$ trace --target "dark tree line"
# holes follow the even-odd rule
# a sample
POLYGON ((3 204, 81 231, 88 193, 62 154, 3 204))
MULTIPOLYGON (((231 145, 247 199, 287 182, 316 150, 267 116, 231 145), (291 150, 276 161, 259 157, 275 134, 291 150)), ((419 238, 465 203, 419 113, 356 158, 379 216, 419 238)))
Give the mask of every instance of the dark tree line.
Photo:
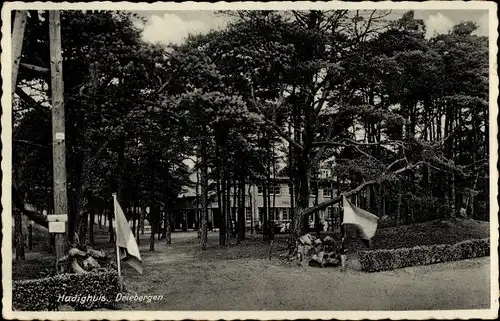
MULTIPOLYGON (((317 195, 319 169, 329 165, 335 176, 327 185, 359 200, 361 206, 396 225, 460 215, 478 219, 488 219, 489 180, 488 171, 488 38, 473 35, 477 27, 469 21, 458 24, 449 33, 425 39, 425 24, 409 12, 396 21, 387 20, 388 12, 335 10, 331 11, 240 11, 233 14, 233 22, 225 29, 191 37, 183 45, 167 46, 146 44, 132 21, 139 18, 129 13, 104 11, 90 12, 65 11, 62 15, 62 39, 65 75, 65 88, 68 183, 70 206, 70 241, 77 243, 93 243, 93 220, 112 219, 111 193, 116 191, 138 234, 146 218, 152 226, 150 249, 154 250, 155 234, 163 234, 169 244, 173 211, 183 186, 196 187, 198 198, 201 247, 206 249, 209 201, 219 204, 219 244, 227 244, 231 238, 245 239, 246 204, 251 196, 247 184, 262 185, 264 223, 274 218, 274 176, 287 176, 292 193, 291 200, 293 236, 297 237, 306 232, 309 217, 339 201, 339 196, 332 195, 332 200, 309 207, 311 195, 317 195), (194 170, 199 178, 195 186, 187 178, 194 170), (195 166, 191 170, 184 164, 187 158, 195 159, 195 166)), ((52 172, 48 73, 36 68, 49 66, 46 13, 30 12, 13 110, 13 197, 15 207, 39 224, 45 224, 40 211, 52 209, 52 172)))

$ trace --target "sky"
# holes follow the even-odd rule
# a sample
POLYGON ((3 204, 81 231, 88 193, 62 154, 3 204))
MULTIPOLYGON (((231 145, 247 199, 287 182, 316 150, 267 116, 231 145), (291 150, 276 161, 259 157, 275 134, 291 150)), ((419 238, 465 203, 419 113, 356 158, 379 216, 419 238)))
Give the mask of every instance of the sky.
MULTIPOLYGON (((171 43, 178 44, 182 43, 187 37, 190 34, 206 33, 211 30, 223 28, 232 20, 228 16, 212 11, 138 11, 137 13, 148 21, 140 27, 144 28, 144 39, 154 43, 159 42, 167 44, 171 43)), ((427 32, 426 36, 430 38, 436 33, 447 33, 455 25, 462 21, 473 21, 477 23, 479 27, 477 35, 488 36, 488 10, 415 10, 415 18, 424 20, 427 28, 427 32)), ((405 11, 395 11, 390 15, 396 19, 402 15, 405 11)))

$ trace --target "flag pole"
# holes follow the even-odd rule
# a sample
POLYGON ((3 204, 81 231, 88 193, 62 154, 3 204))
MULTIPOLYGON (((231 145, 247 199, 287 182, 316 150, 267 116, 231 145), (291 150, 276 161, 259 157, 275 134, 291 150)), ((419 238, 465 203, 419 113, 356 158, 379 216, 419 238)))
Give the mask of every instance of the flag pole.
MULTIPOLYGON (((113 198, 113 202, 115 222, 115 239, 117 258, 117 266, 119 279, 120 291, 122 291, 122 286, 123 288, 122 281, 121 270, 121 266, 120 249, 117 242, 116 243, 117 231, 117 219, 116 215, 117 211, 116 207, 117 199, 117 195, 118 194, 114 193, 112 194, 113 198)), ((112 224, 112 222, 109 223, 112 224)))

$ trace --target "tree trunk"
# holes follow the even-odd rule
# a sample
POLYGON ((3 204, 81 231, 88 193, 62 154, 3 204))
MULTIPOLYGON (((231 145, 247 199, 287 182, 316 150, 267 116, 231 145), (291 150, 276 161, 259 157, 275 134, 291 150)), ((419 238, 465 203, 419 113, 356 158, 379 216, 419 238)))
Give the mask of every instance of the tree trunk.
POLYGON ((89 245, 94 246, 94 228, 95 212, 95 208, 92 208, 91 212, 90 213, 90 218, 88 224, 88 241, 89 245))
POLYGON ((227 240, 226 236, 227 220, 227 200, 226 202, 227 195, 226 182, 224 178, 222 178, 221 181, 221 200, 222 204, 220 204, 219 209, 220 207, 219 230, 219 245, 226 245, 227 240))
POLYGON ((451 172, 450 177, 450 215, 451 217, 455 217, 456 211, 456 195, 455 178, 455 174, 451 172))
POLYGON ((304 215, 305 210, 309 207, 309 181, 307 173, 307 163, 302 159, 297 162, 298 192, 296 205, 294 218, 293 222, 292 239, 296 239, 306 233, 308 226, 308 215, 304 215))
POLYGON ((237 216, 238 198, 238 193, 237 182, 236 177, 233 181, 233 201, 231 209, 231 234, 232 238, 236 238, 237 230, 237 225, 236 220, 237 216))
MULTIPOLYGON (((295 200, 295 187, 293 178, 295 177, 295 167, 292 147, 290 143, 288 147, 289 169, 289 177, 292 182, 289 186, 290 202, 290 209, 288 215, 288 219, 293 221, 294 216, 295 200)), ((291 138, 293 134, 292 129, 292 124, 291 119, 288 124, 288 131, 291 138)))
POLYGON ((137 208, 135 202, 134 202, 132 210, 132 223, 133 221, 132 231, 135 237, 136 234, 137 218, 137 208))
POLYGON ((239 182, 239 196, 238 219, 238 241, 240 242, 244 240, 245 238, 246 212, 245 203, 245 177, 242 175, 239 182))
POLYGON ((272 204, 273 218, 274 220, 278 220, 278 213, 276 209, 276 192, 275 194, 276 189, 275 184, 276 186, 276 179, 277 173, 275 157, 275 146, 276 145, 272 144, 271 155, 270 159, 272 162, 272 166, 273 178, 272 176, 273 183, 272 181, 273 187, 273 197, 272 204))
POLYGON ((219 212, 219 220, 218 224, 219 232, 219 245, 226 245, 226 232, 225 234, 226 223, 225 219, 226 215, 225 189, 224 180, 222 177, 221 168, 224 162, 221 158, 220 153, 220 147, 217 145, 215 150, 216 154, 216 167, 217 185, 216 183, 217 191, 217 196, 219 212))
MULTIPOLYGON (((76 203, 76 208, 73 219, 69 217, 68 225, 69 229, 68 241, 78 241, 79 245, 84 245, 86 238, 86 233, 88 229, 88 219, 89 214, 92 210, 92 195, 89 189, 91 180, 91 171, 93 166, 94 160, 92 152, 92 141, 89 130, 89 122, 84 116, 78 129, 81 135, 83 152, 81 150, 81 167, 79 172, 77 169, 76 184, 77 188, 76 203), (72 228, 74 233, 76 233, 77 240, 75 240, 71 232, 72 228)), ((98 77, 98 67, 96 63, 89 64, 89 80, 91 84, 90 88, 90 92, 95 94, 99 80, 98 77)), ((121 149, 119 153, 119 166, 124 163, 124 154, 125 142, 123 137, 120 145, 121 149)), ((96 108, 96 102, 91 100, 92 109, 96 108)))
POLYGON ((206 153, 205 149, 204 144, 200 144, 202 145, 200 154, 201 156, 201 170, 200 174, 201 186, 201 204, 202 208, 201 219, 201 249, 206 251, 208 239, 208 170, 206 160, 206 153))
POLYGON ((266 182, 262 182, 262 188, 263 206, 262 210, 263 210, 261 227, 263 235, 263 241, 267 241, 268 239, 268 235, 269 231, 268 230, 269 226, 268 221, 268 195, 267 186, 266 182))
POLYGON ((140 245, 140 230, 143 225, 143 219, 142 221, 143 213, 142 208, 138 207, 138 218, 136 234, 135 233, 137 244, 140 245))
POLYGON ((82 245, 86 243, 87 238, 87 234, 89 223, 89 211, 84 211, 80 217, 81 218, 81 222, 79 223, 80 229, 79 235, 78 235, 80 242, 82 245))
POLYGON ((151 226, 150 245, 149 251, 154 251, 155 243, 155 238, 157 231, 159 214, 160 210, 159 205, 155 205, 151 204, 150 209, 151 226))
POLYGON ((250 183, 248 186, 249 207, 249 208, 251 215, 250 225, 250 229, 252 236, 254 233, 254 220, 253 209, 254 211, 253 204, 253 200, 251 192, 251 189, 252 187, 250 183))
MULTIPOLYGON (((198 231, 200 231, 200 220, 201 222, 200 215, 200 174, 199 170, 196 170, 196 187, 195 191, 196 195, 196 205, 195 222, 195 226, 198 231)), ((200 237, 202 233, 198 233, 198 237, 200 237)))
POLYGON ((17 83, 17 76, 22 54, 22 49, 24 41, 25 28, 27 23, 28 17, 28 12, 25 10, 16 10, 12 34, 12 47, 11 45, 12 53, 12 65, 11 76, 12 82, 11 93, 13 96, 17 83))
POLYGON ((231 184, 229 176, 229 173, 227 173, 226 182, 226 211, 226 215, 225 219, 226 225, 225 229, 226 245, 230 245, 231 229, 232 224, 231 219, 231 193, 230 195, 231 188, 231 184))
POLYGON ((171 227, 172 219, 172 214, 170 210, 165 213, 165 235, 166 243, 167 245, 171 244, 171 239, 172 225, 171 227))
POLYGON ((55 252, 55 234, 53 233, 49 233, 49 237, 48 242, 49 243, 48 252, 50 254, 54 254, 55 252))
MULTIPOLYGON (((317 236, 320 236, 321 229, 320 220, 319 211, 316 211, 314 215, 315 215, 315 227, 317 236)), ((318 205, 319 197, 319 183, 317 175, 315 178, 316 180, 316 186, 315 193, 314 206, 316 206, 318 205)))
POLYGON ((24 242, 22 228, 22 215, 20 211, 16 209, 13 209, 14 215, 15 224, 14 229, 14 242, 16 250, 16 259, 17 261, 21 260, 25 260, 25 255, 24 242))
POLYGON ((140 223, 141 235, 144 235, 145 233, 145 229, 146 211, 146 206, 142 206, 141 209, 141 216, 140 223))
POLYGON ((28 249, 31 250, 32 250, 33 244, 33 221, 30 220, 28 226, 28 249))
POLYGON ((396 226, 398 226, 400 225, 401 211, 402 195, 400 191, 398 194, 398 198, 396 214, 396 226))
POLYGON ((113 219, 113 210, 108 209, 108 227, 109 239, 109 243, 114 243, 114 236, 113 219))
POLYGON ((185 233, 187 230, 187 210, 184 210, 182 216, 182 229, 185 233))

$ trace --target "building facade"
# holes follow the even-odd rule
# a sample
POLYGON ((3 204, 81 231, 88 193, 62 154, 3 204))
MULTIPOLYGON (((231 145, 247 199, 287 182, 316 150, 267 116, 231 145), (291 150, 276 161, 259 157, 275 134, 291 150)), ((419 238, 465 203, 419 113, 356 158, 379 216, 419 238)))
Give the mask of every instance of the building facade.
MULTIPOLYGON (((281 223, 291 222, 292 212, 294 205, 292 186, 287 178, 275 178, 271 184, 268 196, 268 206, 269 208, 268 219, 281 223)), ((173 212, 173 228, 178 229, 187 230, 199 228, 200 207, 198 195, 195 188, 185 188, 185 192, 180 195, 178 205, 173 212)), ((249 229, 253 229, 263 223, 264 205, 264 198, 262 186, 253 184, 247 184, 245 188, 245 226, 249 229)), ((321 171, 319 177, 317 191, 314 189, 309 198, 309 208, 328 200, 337 195, 337 190, 333 188, 333 180, 329 174, 329 171, 321 171)), ((324 220, 331 229, 338 224, 339 214, 339 203, 319 211, 318 215, 312 215, 310 219, 310 225, 316 224, 319 218, 319 223, 324 224, 324 220)), ((208 223, 209 229, 219 228, 221 211, 217 201, 213 201, 208 203, 208 223)), ((231 220, 237 221, 237 198, 231 190, 230 204, 231 206, 231 220)), ((196 173, 194 177, 196 180, 196 173)))

